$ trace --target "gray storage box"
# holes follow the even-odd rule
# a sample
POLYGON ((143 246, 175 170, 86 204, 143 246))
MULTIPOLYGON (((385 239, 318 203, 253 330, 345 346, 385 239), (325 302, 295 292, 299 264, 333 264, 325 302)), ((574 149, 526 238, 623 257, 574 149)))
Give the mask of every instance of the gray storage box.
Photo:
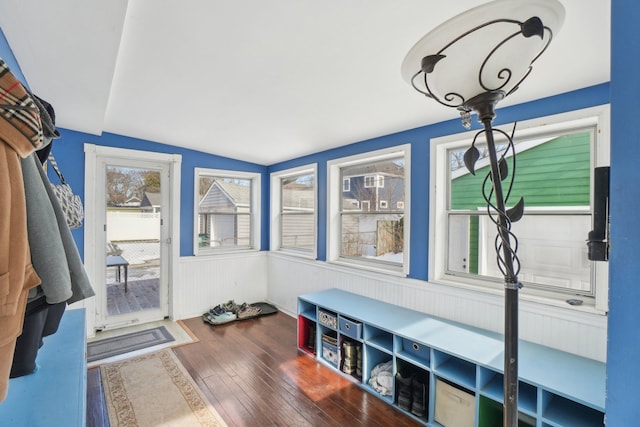
POLYGON ((340 333, 342 334, 358 340, 362 338, 362 324, 359 322, 340 316, 339 316, 338 320, 340 333))

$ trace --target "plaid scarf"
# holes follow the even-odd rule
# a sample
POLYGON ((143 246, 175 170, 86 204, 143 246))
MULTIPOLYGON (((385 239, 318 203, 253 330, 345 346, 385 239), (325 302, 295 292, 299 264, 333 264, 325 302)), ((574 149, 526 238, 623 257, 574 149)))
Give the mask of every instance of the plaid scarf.
POLYGON ((0 57, 0 141, 8 145, 19 155, 24 158, 43 145, 43 134, 39 110, 33 99, 24 87, 11 72, 5 62, 0 57))

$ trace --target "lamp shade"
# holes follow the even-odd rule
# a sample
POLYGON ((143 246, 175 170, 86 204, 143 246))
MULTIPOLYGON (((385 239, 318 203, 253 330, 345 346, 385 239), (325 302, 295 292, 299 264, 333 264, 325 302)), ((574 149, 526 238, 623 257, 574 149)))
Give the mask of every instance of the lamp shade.
POLYGON ((514 91, 531 70, 533 62, 540 56, 564 22, 565 10, 558 0, 495 0, 462 13, 435 28, 416 43, 406 56, 401 69, 403 78, 417 90, 445 105, 468 111, 472 109, 468 104, 469 100, 488 91, 501 99, 514 91))

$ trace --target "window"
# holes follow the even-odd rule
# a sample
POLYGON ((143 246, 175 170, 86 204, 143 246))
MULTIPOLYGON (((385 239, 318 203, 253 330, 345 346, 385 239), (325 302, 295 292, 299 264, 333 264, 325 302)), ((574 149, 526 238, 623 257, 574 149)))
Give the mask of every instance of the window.
POLYGON ((364 183, 365 188, 372 188, 376 187, 383 188, 384 186, 384 175, 368 175, 370 176, 365 176, 364 179, 365 185, 364 183))
POLYGON ((260 219, 260 207, 259 203, 260 187, 260 174, 232 171, 217 170, 196 168, 194 189, 195 197, 195 217, 194 222, 195 236, 194 253, 199 255, 240 250, 255 250, 260 248, 260 219))
MULTIPOLYGON (((517 252, 521 265, 519 280, 523 283, 525 291, 538 292, 560 299, 580 298, 602 308, 605 302, 596 300, 606 286, 606 263, 588 261, 587 256, 586 238, 592 227, 593 187, 593 167, 608 164, 608 134, 602 129, 608 129, 608 116, 602 108, 536 120, 516 126, 514 141, 516 149, 517 167, 514 186, 506 204, 510 208, 523 196, 525 205, 525 215, 521 220, 512 224, 512 231, 517 239, 518 248, 517 252)), ((491 287, 502 286, 503 278, 497 264, 494 243, 497 232, 487 213, 486 203, 482 195, 482 184, 489 170, 486 146, 477 143, 484 139, 480 136, 475 144, 481 154, 473 175, 467 171, 462 158, 474 134, 432 140, 431 168, 436 188, 444 190, 440 193, 431 192, 436 211, 431 220, 432 238, 431 278, 491 287)), ((499 150, 505 141, 498 138, 496 142, 499 150)), ((510 132, 507 125, 503 130, 510 132)))
POLYGON ((350 180, 349 178, 345 178, 344 180, 343 178, 343 192, 347 192, 350 191, 350 180))
POLYGON ((315 258, 316 254, 316 224, 317 220, 316 211, 317 200, 316 179, 316 164, 279 172, 271 174, 272 207, 271 216, 272 232, 271 249, 315 258))
POLYGON ((410 147, 406 145, 336 160, 329 162, 329 260, 358 267, 406 275, 409 270, 408 262, 409 218, 405 214, 405 208, 409 202, 409 169, 410 147), (350 182, 350 191, 344 191, 342 184, 347 178, 350 182))

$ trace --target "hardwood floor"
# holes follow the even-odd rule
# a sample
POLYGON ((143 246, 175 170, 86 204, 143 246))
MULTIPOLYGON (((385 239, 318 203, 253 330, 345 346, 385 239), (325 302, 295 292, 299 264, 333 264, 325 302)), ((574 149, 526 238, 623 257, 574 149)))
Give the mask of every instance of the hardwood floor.
MULTIPOLYGON (((175 353, 207 397, 229 426, 420 426, 417 422, 376 397, 360 389, 357 385, 307 356, 298 352, 296 348, 296 320, 282 313, 213 327, 205 323, 199 318, 189 319, 184 322, 198 338, 198 342, 174 348, 175 353)), ((89 369, 88 382, 87 425, 91 427, 108 426, 98 368, 89 369)))

